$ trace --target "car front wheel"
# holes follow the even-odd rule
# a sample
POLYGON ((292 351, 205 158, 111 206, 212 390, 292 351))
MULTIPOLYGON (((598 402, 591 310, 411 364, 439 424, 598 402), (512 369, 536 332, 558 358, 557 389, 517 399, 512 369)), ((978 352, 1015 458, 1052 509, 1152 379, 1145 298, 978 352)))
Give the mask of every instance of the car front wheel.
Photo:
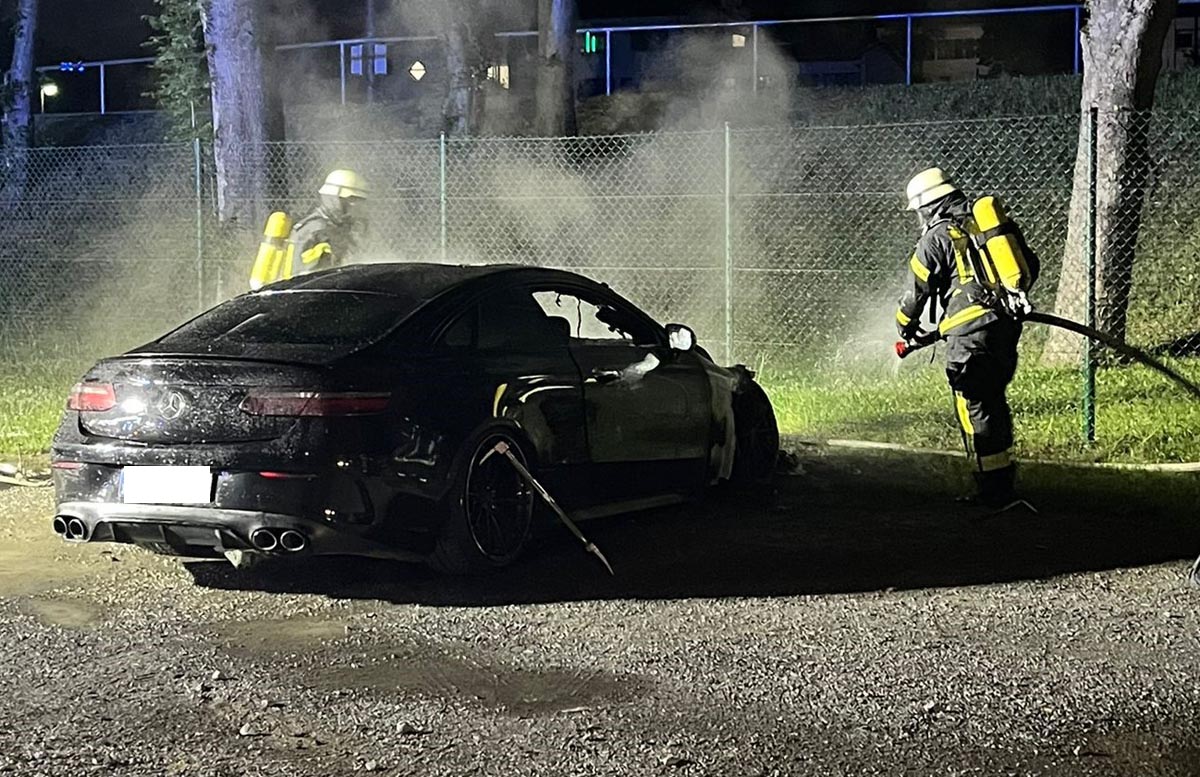
POLYGON ((733 470, 729 482, 737 488, 745 488, 763 484, 769 481, 776 468, 779 452, 780 439, 775 415, 769 398, 760 385, 753 381, 747 381, 744 389, 733 397, 735 446, 733 470))

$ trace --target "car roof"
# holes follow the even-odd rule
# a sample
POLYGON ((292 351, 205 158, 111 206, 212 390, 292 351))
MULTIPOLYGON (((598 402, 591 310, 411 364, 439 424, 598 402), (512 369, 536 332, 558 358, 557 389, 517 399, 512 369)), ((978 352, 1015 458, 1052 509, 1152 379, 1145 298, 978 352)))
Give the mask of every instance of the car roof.
POLYGON ((296 290, 314 291, 319 290, 358 291, 390 294, 415 299, 431 299, 456 287, 481 279, 545 280, 594 282, 576 274, 563 271, 512 264, 462 265, 410 262, 386 262, 388 263, 357 264, 302 276, 270 285, 271 291, 296 290))

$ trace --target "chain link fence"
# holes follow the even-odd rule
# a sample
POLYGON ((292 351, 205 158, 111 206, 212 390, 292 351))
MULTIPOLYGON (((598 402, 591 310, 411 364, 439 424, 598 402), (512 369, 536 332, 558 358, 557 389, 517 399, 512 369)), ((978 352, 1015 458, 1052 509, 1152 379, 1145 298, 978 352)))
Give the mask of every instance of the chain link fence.
MULTIPOLYGON (((1127 159, 1101 159, 1080 146, 1079 116, 1047 116, 850 127, 803 127, 554 139, 514 138, 343 143, 274 143, 262 153, 274 181, 270 205, 299 217, 316 205, 315 192, 327 170, 345 166, 364 172, 374 187, 364 261, 512 262, 568 268, 606 282, 661 320, 688 322, 718 360, 745 362, 772 375, 859 375, 882 381, 895 374, 893 313, 919 226, 903 208, 902 188, 914 172, 934 164, 946 168, 970 195, 998 194, 1043 260, 1043 275, 1032 296, 1037 307, 1103 323, 1120 320, 1128 341, 1190 364, 1200 347, 1200 175, 1194 171, 1200 133, 1191 117, 1161 114, 1097 118, 1097 146, 1131 138, 1127 159), (1096 252, 1087 253, 1088 207, 1071 209, 1077 174, 1086 194, 1089 169, 1095 171, 1096 252)), ((23 193, 6 195, 7 240, 0 244, 0 340, 12 359, 31 360, 62 352, 89 358, 142 342, 220 299, 245 291, 259 230, 217 224, 214 168, 208 149, 189 143, 144 146, 36 149, 25 161, 23 193)), ((1074 370, 1085 354, 1079 341, 1031 328, 1023 346, 1025 363, 1074 370)))

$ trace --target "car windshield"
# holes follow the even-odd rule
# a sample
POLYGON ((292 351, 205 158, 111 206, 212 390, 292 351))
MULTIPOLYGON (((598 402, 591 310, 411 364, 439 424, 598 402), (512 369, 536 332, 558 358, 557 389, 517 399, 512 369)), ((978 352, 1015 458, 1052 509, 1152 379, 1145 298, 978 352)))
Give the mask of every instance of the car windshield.
POLYGON ((241 296, 215 307, 160 339, 160 345, 182 345, 219 342, 265 344, 313 345, 351 345, 366 344, 376 339, 416 309, 420 300, 379 293, 325 289, 266 292, 241 296))

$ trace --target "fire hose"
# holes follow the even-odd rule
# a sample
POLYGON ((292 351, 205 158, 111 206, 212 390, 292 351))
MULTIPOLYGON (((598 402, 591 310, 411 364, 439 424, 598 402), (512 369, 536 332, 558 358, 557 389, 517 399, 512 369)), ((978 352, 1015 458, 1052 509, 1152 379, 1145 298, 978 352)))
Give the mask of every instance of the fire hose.
MULTIPOLYGON (((1022 320, 1059 328, 1078 334, 1110 348, 1124 356, 1153 369, 1179 385, 1196 398, 1200 398, 1200 386, 1167 365, 1140 349, 1136 348, 1109 334, 1071 320, 1052 314, 1034 311, 1021 316, 1022 320)), ((940 333, 935 330, 928 332, 918 332, 909 340, 895 342, 895 354, 902 359, 914 352, 934 344, 941 339, 940 333)))

